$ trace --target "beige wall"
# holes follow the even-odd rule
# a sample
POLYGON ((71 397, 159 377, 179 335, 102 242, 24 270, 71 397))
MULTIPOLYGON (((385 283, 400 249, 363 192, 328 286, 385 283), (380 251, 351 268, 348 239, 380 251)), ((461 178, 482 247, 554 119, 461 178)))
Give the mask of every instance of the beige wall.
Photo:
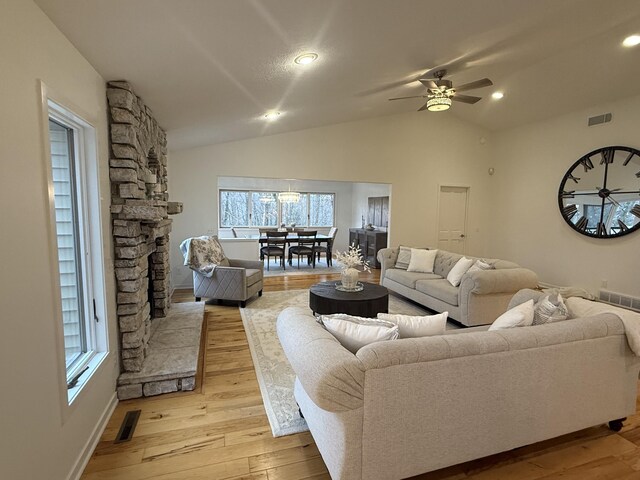
MULTIPOLYGON (((43 132, 38 79, 42 79, 53 92, 67 99, 84 114, 96 120, 101 168, 103 230, 109 239, 109 191, 104 80, 30 0, 8 0, 3 2, 0 20, 0 56, 2 67, 0 99, 0 172, 2 215, 0 262, 2 274, 1 293, 0 377, 2 381, 0 400, 0 477, 15 480, 66 479, 72 471, 98 423, 113 398, 117 373, 116 355, 112 354, 87 384, 64 421, 61 414, 61 381, 56 367, 59 353, 56 348, 52 280, 58 274, 52 268, 56 261, 48 255, 51 238, 49 229, 43 132)), ((106 276, 111 348, 117 348, 116 340, 113 271, 108 268, 106 276)), ((111 245, 108 240, 105 249, 106 264, 111 264, 111 245)))
MULTIPOLYGON (((489 243, 489 254, 505 257, 534 269, 543 281, 554 284, 579 286, 596 293, 600 287, 602 280, 608 280, 608 290, 640 296, 640 233, 636 232, 624 237, 612 239, 595 239, 578 234, 565 223, 560 214, 557 202, 558 189, 564 174, 575 161, 583 155, 597 148, 610 145, 627 145, 640 149, 640 96, 618 102, 606 104, 545 121, 502 132, 495 137, 496 173, 491 179, 496 193, 491 217, 493 234, 489 243), (587 127, 587 117, 607 112, 613 113, 613 122, 592 127, 587 127)), ((635 180, 636 187, 640 187, 640 180, 635 180)))
POLYGON ((486 206, 490 198, 490 179, 487 173, 490 157, 490 142, 480 143, 481 137, 489 138, 486 131, 456 119, 452 114, 412 113, 383 117, 240 141, 170 152, 169 169, 169 189, 172 200, 184 202, 184 212, 174 218, 172 237, 172 278, 175 285, 182 285, 191 274, 182 266, 178 246, 181 240, 208 230, 217 230, 217 177, 221 175, 236 176, 266 176, 270 177, 384 183, 391 184, 393 195, 391 209, 390 244, 436 245, 438 184, 468 185, 472 188, 468 227, 468 254, 484 255, 486 245, 486 206))

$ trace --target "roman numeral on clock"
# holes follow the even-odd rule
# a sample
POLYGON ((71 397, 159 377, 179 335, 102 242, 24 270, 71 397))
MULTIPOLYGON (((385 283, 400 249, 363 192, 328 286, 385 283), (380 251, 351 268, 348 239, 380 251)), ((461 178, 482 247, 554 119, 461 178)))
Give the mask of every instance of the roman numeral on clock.
POLYGON ((587 172, 591 169, 595 168, 590 158, 588 157, 584 157, 584 158, 580 160, 580 164, 584 167, 584 171, 587 172))
POLYGON ((613 163, 614 156, 615 152, 613 149, 606 149, 601 152, 602 158, 600 164, 609 164, 613 163))
POLYGON ((575 225, 578 230, 585 231, 588 225, 588 219, 585 217, 581 217, 575 225))
POLYGON ((636 154, 635 152, 631 152, 628 156, 623 163, 623 166, 627 166, 630 161, 635 154, 636 154))
POLYGON ((617 221, 619 226, 622 232, 623 231, 627 231, 629 229, 627 225, 625 223, 618 219, 617 221))
POLYGON ((640 205, 637 205, 632 208, 630 213, 634 215, 639 218, 640 218, 640 205))
POLYGON ((563 191, 561 195, 562 195, 562 198, 574 198, 575 196, 576 195, 572 195, 576 192, 574 191, 563 191))
POLYGON ((577 209, 576 205, 572 204, 568 205, 563 208, 563 213, 566 217, 570 219, 577 213, 577 209))
POLYGON ((568 178, 572 180, 577 184, 579 182, 580 178, 578 177, 573 176, 572 174, 568 174, 568 178))
POLYGON ((598 222, 597 227, 597 235, 601 236, 602 235, 606 234, 606 228, 603 222, 598 222))

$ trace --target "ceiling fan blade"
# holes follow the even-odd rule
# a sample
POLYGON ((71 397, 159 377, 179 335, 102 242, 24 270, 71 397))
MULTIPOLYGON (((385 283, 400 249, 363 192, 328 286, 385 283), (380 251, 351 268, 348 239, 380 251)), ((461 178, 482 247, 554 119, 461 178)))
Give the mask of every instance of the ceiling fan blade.
POLYGON ((472 96, 466 95, 461 95, 456 93, 451 99, 454 101, 456 101, 469 104, 474 104, 481 100, 481 97, 472 96))
POLYGON ((456 91, 463 91, 481 88, 493 85, 493 83, 489 78, 485 78, 479 80, 458 86, 454 87, 456 91))
POLYGON ((424 95, 417 95, 419 96, 415 96, 399 97, 387 99, 390 101, 404 99, 421 98, 425 98, 428 96, 424 95))
POLYGON ((419 81, 425 86, 430 89, 439 90, 439 88, 437 84, 431 79, 420 78, 419 81))
POLYGON ((419 109, 417 110, 419 111, 423 111, 427 109, 428 102, 426 103, 419 109))

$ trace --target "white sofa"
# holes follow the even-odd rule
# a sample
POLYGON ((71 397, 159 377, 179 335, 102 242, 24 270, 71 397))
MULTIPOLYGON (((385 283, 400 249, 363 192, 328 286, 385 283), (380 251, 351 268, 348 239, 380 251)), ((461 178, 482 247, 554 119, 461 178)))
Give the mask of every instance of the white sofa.
POLYGON ((438 312, 449 311, 449 317, 467 326, 489 324, 507 310, 507 306, 513 294, 521 289, 536 288, 538 279, 535 273, 512 262, 496 259, 485 259, 495 269, 472 272, 464 275, 458 288, 453 286, 446 279, 449 272, 455 265, 462 255, 438 249, 434 265, 434 273, 424 273, 410 272, 395 267, 399 248, 385 248, 378 251, 378 259, 381 265, 380 284, 395 292, 416 302, 438 312))
POLYGON ((379 342, 361 348, 355 355, 347 350, 308 313, 301 309, 287 308, 278 317, 277 331, 284 350, 296 374, 295 397, 333 480, 367 480, 400 479, 504 451, 622 418, 635 413, 637 385, 640 361, 629 349, 621 319, 610 313, 537 326, 485 332, 487 327, 455 330, 440 336, 379 342))

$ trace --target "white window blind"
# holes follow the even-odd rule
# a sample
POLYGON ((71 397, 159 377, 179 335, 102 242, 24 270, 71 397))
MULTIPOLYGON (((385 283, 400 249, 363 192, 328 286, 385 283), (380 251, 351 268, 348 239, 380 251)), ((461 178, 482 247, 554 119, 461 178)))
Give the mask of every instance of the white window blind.
POLYGON ((76 205, 76 171, 74 163, 74 133, 72 129, 50 120, 49 126, 52 172, 55 203, 55 216, 62 308, 66 365, 68 369, 87 351, 84 311, 83 306, 82 272, 78 213, 76 205))

